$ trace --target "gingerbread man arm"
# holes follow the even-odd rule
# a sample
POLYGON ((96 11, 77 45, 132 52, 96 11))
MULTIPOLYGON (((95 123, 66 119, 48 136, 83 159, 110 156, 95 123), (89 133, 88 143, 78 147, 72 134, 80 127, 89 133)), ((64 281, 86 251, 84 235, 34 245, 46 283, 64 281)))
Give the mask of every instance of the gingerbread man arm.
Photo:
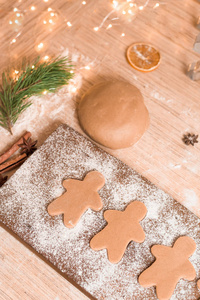
POLYGON ((92 205, 91 203, 90 208, 96 211, 98 211, 102 209, 103 207, 103 202, 102 202, 101 198, 97 192, 93 192, 90 197, 92 205))
POLYGON ((167 256, 171 249, 172 248, 164 245, 153 245, 151 248, 151 252, 156 258, 165 257, 167 256))
POLYGON ((122 211, 112 210, 108 210, 104 212, 104 218, 108 223, 112 221, 114 220, 112 219, 117 219, 119 215, 120 216, 123 212, 122 211))
POLYGON ((135 224, 134 227, 134 235, 133 233, 131 234, 132 238, 129 238, 132 240, 139 243, 143 243, 145 239, 145 233, 141 225, 138 223, 139 224, 135 224))
POLYGON ((188 236, 180 236, 175 242, 173 247, 178 251, 180 251, 180 253, 184 253, 185 256, 189 257, 193 254, 196 249, 196 244, 194 240, 188 236))
MULTIPOLYGON (((65 209, 64 209, 63 205, 66 200, 66 193, 68 192, 66 192, 52 202, 49 205, 47 209, 48 213, 52 216, 55 216, 64 213, 65 209)), ((70 187, 71 183, 73 183, 74 180, 72 179, 67 179, 62 182, 63 186, 66 190, 70 187)))
POLYGON ((70 187, 72 183, 73 185, 75 181, 79 182, 79 180, 73 179, 65 179, 62 183, 63 186, 67 191, 70 187))
POLYGON ((91 190, 90 195, 88 195, 88 204, 90 208, 96 211, 98 211, 102 209, 103 205, 101 198, 98 193, 98 189, 99 190, 103 187, 105 183, 105 179, 103 175, 100 172, 96 171, 92 171, 88 173, 87 174, 84 179, 85 184, 87 185, 90 190, 91 190))
POLYGON ((193 266, 189 260, 187 261, 180 267, 180 271, 182 275, 182 278, 188 280, 194 280, 196 276, 196 272, 193 266))

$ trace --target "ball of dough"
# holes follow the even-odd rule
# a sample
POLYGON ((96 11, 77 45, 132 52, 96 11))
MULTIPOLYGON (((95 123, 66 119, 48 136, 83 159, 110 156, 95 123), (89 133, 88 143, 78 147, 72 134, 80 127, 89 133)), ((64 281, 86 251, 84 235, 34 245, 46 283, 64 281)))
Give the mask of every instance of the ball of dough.
POLYGON ((129 147, 138 141, 147 129, 149 124, 149 116, 148 111, 144 103, 141 92, 134 86, 126 82, 120 81, 108 81, 95 85, 89 89, 82 98, 78 106, 78 116, 80 124, 83 130, 95 141, 106 147, 113 149, 117 149, 129 147))

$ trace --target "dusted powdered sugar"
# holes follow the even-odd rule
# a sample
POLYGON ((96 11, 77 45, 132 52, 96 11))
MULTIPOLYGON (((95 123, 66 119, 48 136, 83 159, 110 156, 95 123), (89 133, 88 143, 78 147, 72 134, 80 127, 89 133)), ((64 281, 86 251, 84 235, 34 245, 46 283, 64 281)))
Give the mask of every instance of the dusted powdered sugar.
MULTIPOLYGON (((143 288, 137 283, 138 275, 153 262, 154 258, 149 250, 153 244, 163 244, 169 246, 181 235, 191 236, 197 244, 197 250, 190 260, 193 264, 197 273, 197 279, 200 274, 200 222, 198 218, 164 192, 156 187, 123 163, 105 152, 66 125, 61 125, 45 142, 23 165, 0 190, 0 220, 53 264, 97 299, 117 300, 142 299, 156 299, 155 288, 143 288), (89 246, 90 239, 105 226, 106 222, 103 217, 103 212, 108 209, 124 210, 129 203, 135 200, 141 200, 146 206, 148 211, 146 216, 141 223, 146 235, 145 243, 139 244, 132 241, 128 246, 122 260, 117 264, 112 264, 108 261, 106 250, 98 251, 93 251, 89 246), (64 192, 62 184, 63 179, 70 178, 83 179, 88 171, 97 170, 105 176, 106 184, 99 192, 104 204, 103 211, 97 212, 88 209, 84 214, 79 222, 73 229, 69 229, 64 226, 61 216, 52 217, 47 214, 47 205, 64 192)), ((196 285, 196 280, 191 282, 180 279, 171 300, 196 300, 200 294, 196 285)))

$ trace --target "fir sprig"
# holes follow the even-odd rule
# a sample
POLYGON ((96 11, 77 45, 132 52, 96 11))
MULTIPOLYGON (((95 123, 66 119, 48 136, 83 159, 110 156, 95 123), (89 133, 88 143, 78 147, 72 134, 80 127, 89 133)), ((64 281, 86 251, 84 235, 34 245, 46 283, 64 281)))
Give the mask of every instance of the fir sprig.
POLYGON ((12 78, 9 71, 3 72, 2 77, 2 82, 0 86, 0 126, 6 129, 12 134, 12 128, 21 113, 25 110, 32 104, 29 98, 34 95, 38 95, 43 93, 44 91, 49 92, 55 92, 64 85, 68 84, 69 80, 73 77, 72 71, 72 66, 69 61, 67 57, 62 58, 58 56, 58 58, 51 60, 47 62, 40 62, 39 58, 33 63, 29 64, 23 62, 19 77, 17 80, 12 78))

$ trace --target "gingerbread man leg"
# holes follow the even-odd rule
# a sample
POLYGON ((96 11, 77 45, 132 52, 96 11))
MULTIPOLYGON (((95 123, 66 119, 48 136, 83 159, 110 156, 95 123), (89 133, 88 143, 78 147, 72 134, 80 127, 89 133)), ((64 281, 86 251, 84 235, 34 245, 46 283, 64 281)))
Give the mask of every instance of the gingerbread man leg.
POLYGON ((139 277, 138 281, 141 286, 146 287, 150 287, 157 284, 157 278, 155 277, 158 277, 152 274, 155 274, 154 270, 151 269, 155 266, 153 264, 152 266, 144 271, 139 277))
POLYGON ((126 244, 116 245, 117 249, 115 248, 113 248, 113 244, 112 243, 109 247, 109 245, 107 246, 108 258, 111 263, 116 263, 120 262, 122 258, 127 246, 126 244))
POLYGON ((167 281, 168 282, 164 281, 159 283, 159 285, 157 285, 156 289, 156 293, 159 300, 166 300, 170 299, 173 294, 175 288, 177 283, 176 284, 174 280, 169 281, 171 282, 167 281))
POLYGON ((116 240, 115 236, 111 237, 108 239, 106 239, 108 229, 107 227, 105 228, 95 236, 93 238, 90 242, 90 247, 94 250, 101 250, 106 248, 107 250, 108 258, 111 263, 117 263, 121 260, 126 249, 127 245, 126 240, 125 242, 117 243, 116 240))
POLYGON ((169 300, 172 295, 177 283, 176 278, 175 278, 171 275, 166 274, 167 280, 163 279, 160 273, 158 273, 158 269, 154 267, 156 265, 153 265, 147 269, 140 275, 138 280, 141 286, 146 287, 156 286, 156 293, 159 300, 169 300))
POLYGON ((63 216, 64 225, 69 228, 72 228, 76 225, 77 221, 76 215, 74 216, 70 214, 70 215, 64 212, 64 218, 63 216))

